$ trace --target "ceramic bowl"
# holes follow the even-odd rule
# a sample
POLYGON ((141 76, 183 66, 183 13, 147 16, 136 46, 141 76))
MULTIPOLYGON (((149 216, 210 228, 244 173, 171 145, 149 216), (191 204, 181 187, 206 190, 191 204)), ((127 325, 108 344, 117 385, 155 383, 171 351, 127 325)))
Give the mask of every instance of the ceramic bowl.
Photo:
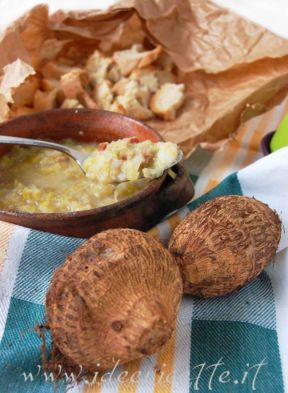
MULTIPOLYGON (((23 226, 62 235, 78 237, 89 237, 98 232, 110 228, 127 227, 146 230, 158 223, 165 215, 187 203, 192 197, 194 193, 193 185, 182 165, 178 164, 173 169, 177 175, 174 180, 165 172, 162 177, 153 180, 143 189, 131 197, 116 203, 106 206, 89 210, 65 213, 32 213, 0 210, 0 220, 17 224, 23 226)), ((0 125, 0 134, 20 137, 57 140, 69 138, 84 142, 94 141, 99 142, 110 141, 132 136, 136 136, 140 141, 149 140, 156 142, 162 140, 161 136, 154 130, 148 126, 131 118, 116 113, 87 109, 60 109, 40 112, 14 119, 0 125)), ((5 145, 0 145, 0 156, 10 148, 5 145)))

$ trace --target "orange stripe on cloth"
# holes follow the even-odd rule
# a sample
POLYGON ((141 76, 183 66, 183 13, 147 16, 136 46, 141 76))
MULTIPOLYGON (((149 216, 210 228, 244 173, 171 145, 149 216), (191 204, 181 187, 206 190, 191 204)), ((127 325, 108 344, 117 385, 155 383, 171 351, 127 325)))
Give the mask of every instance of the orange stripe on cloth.
POLYGON ((159 233, 159 229, 156 225, 155 227, 151 228, 148 232, 150 235, 157 239, 161 238, 160 237, 159 233))
MULTIPOLYGON (((249 123, 242 126, 239 132, 236 136, 235 140, 229 141, 225 147, 224 146, 223 157, 220 162, 216 171, 212 174, 212 178, 208 182, 204 192, 210 191, 213 187, 217 186, 222 179, 223 175, 229 167, 233 161, 235 156, 240 148, 245 148, 243 145, 243 140, 249 129, 249 123)), ((239 170, 253 163, 259 154, 259 148, 261 140, 266 133, 270 131, 269 127, 272 120, 276 113, 275 109, 269 112, 268 112, 261 116, 259 124, 255 128, 249 141, 243 155, 245 158, 241 161, 239 167, 236 169, 239 170)), ((285 105, 284 111, 286 111, 288 106, 288 100, 285 105)), ((215 154, 221 154, 220 151, 215 154)))
POLYGON ((164 223, 157 225, 148 231, 148 233, 158 240, 160 240, 165 247, 167 246, 171 235, 174 230, 178 224, 182 221, 182 218, 177 211, 170 216, 166 218, 164 223), (161 225, 163 230, 162 232, 161 230, 161 225))
POLYGON ((0 221, 0 273, 3 269, 4 265, 4 261, 6 256, 9 243, 14 227, 14 226, 15 225, 0 221))
POLYGON ((168 222, 171 229, 171 233, 173 232, 176 227, 182 220, 182 219, 178 213, 177 212, 175 213, 169 217, 167 218, 167 222, 168 222))
POLYGON ((140 372, 141 359, 139 359, 122 366, 122 375, 121 380, 119 384, 118 391, 118 393, 136 393, 138 384, 139 374, 140 376, 139 370, 140 372))
POLYGON ((157 358, 157 362, 155 368, 155 378, 154 393, 171 393, 172 391, 173 374, 174 368, 174 361, 176 341, 176 330, 174 330, 174 333, 170 339, 158 354, 157 358))
POLYGON ((216 180, 212 179, 210 180, 209 180, 204 190, 204 193, 207 193, 208 192, 217 186, 219 182, 216 180))
POLYGON ((215 153, 215 157, 221 157, 217 164, 217 168, 211 173, 211 177, 208 181, 206 186, 204 189, 204 193, 209 191, 219 183, 223 174, 229 168, 240 148, 243 143, 243 140, 248 132, 251 132, 251 124, 247 123, 240 126, 239 130, 236 135, 234 139, 230 139, 227 143, 222 150, 220 150, 215 153))
MULTIPOLYGON (((178 212, 176 212, 170 216, 166 218, 165 223, 170 226, 169 227, 172 234, 173 231, 180 222, 182 219, 178 212)), ((149 230, 148 233, 158 240, 163 240, 161 237, 161 224, 159 224, 149 230)), ((166 238, 165 241, 167 240, 166 238)))
MULTIPOLYGON (((83 393, 99 393, 101 392, 102 384, 99 380, 99 382, 95 382, 92 386, 86 385, 84 386, 83 393)), ((102 377, 98 378, 100 379, 102 377)))

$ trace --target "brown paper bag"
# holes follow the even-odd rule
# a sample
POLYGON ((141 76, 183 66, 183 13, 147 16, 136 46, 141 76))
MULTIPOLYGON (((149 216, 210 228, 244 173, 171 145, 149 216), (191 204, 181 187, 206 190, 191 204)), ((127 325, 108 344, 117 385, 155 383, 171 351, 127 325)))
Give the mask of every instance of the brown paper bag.
MULTIPOLYGON (((129 47, 132 43, 139 42, 161 44, 178 68, 180 81, 184 81, 187 87, 187 96, 184 105, 175 121, 165 121, 158 119, 153 119, 147 122, 162 134, 165 139, 178 143, 188 156, 198 143, 211 147, 216 146, 236 131, 240 122, 267 110, 284 98, 288 89, 288 41, 247 20, 205 0, 128 0, 118 3, 106 11, 59 11, 49 17, 46 5, 36 6, 6 30, 0 39, 0 69, 19 58, 24 62, 29 64, 37 71, 46 60, 72 53, 80 61, 98 46, 110 51, 116 49, 129 47)), ((0 116, 2 120, 9 115, 9 105, 3 94, 0 98, 0 116)), ((9 80, 14 80, 14 85, 21 82, 18 63, 18 71, 14 66, 9 69, 9 80)))

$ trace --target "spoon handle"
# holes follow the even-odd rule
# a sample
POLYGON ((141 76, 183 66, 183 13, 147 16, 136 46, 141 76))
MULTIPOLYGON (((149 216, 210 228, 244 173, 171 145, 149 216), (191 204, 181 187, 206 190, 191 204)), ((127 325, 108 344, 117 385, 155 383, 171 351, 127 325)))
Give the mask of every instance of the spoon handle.
POLYGON ((8 144, 25 145, 37 147, 49 148, 52 149, 66 152, 71 149, 68 149, 64 146, 56 143, 46 141, 30 139, 31 138, 24 138, 8 136, 0 136, 0 143, 3 144, 8 144))
POLYGON ((24 138, 9 136, 0 136, 0 144, 10 144, 23 145, 50 149, 57 150, 64 153, 68 155, 72 158, 78 163, 82 170, 82 164, 85 158, 89 157, 87 154, 80 152, 67 146, 47 141, 30 139, 28 138, 24 138))

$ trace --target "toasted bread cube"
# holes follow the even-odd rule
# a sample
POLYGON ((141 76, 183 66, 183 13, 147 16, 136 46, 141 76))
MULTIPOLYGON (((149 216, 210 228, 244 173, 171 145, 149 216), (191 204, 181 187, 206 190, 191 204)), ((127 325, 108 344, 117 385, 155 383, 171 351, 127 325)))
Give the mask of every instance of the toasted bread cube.
POLYGON ((140 84, 137 80, 133 80, 129 78, 122 78, 119 82, 114 85, 112 89, 113 93, 119 96, 128 95, 134 95, 137 99, 144 107, 148 108, 151 96, 151 92, 147 86, 143 85, 140 84))
POLYGON ((89 75, 89 78, 92 84, 95 85, 100 82, 107 78, 107 75, 109 67, 112 63, 112 59, 109 57, 104 57, 97 49, 89 58, 86 64, 86 69, 89 75))
POLYGON ((100 109, 96 102, 90 96, 85 90, 83 93, 79 94, 79 97, 78 97, 80 104, 87 108, 94 109, 100 109))
POLYGON ((68 99, 66 98, 62 103, 61 108, 68 108, 66 109, 75 108, 84 108, 83 104, 82 106, 81 103, 76 99, 68 99))
POLYGON ((63 75, 62 74, 60 81, 61 87, 66 98, 72 99, 76 99, 79 95, 80 94, 84 92, 84 88, 83 86, 85 83, 86 72, 84 70, 80 69, 75 69, 63 75))
POLYGON ((123 106, 119 103, 117 98, 116 98, 111 105, 109 109, 111 111, 126 115, 127 115, 127 112, 123 106))
POLYGON ((53 79, 45 78, 41 80, 41 86, 42 90, 46 91, 50 91, 56 88, 57 89, 61 89, 61 85, 59 80, 55 79, 53 79))
POLYGON ((112 103, 114 97, 111 88, 111 82, 106 80, 103 80, 103 81, 99 83, 95 86, 94 93, 94 97, 93 97, 100 109, 109 110, 110 107, 112 103))
POLYGON ((107 72, 107 76, 106 74, 107 79, 114 83, 118 82, 121 78, 122 77, 119 66, 116 63, 112 62, 109 66, 107 72))
POLYGON ((127 90, 127 86, 129 86, 130 79, 122 77, 124 78, 120 79, 117 83, 116 82, 112 88, 112 92, 117 95, 121 95, 125 94, 126 90, 127 90))
POLYGON ((156 92, 157 90, 160 86, 159 81, 157 75, 157 70, 156 68, 151 66, 152 67, 146 67, 141 69, 137 69, 132 72, 130 76, 130 79, 138 81, 140 85, 145 87, 151 92, 156 92))
POLYGON ((47 63, 41 68, 41 72, 44 77, 44 78, 51 79, 60 79, 61 76, 71 71, 77 67, 72 67, 64 64, 58 63, 55 61, 51 61, 47 63))
POLYGON ((124 94, 117 97, 117 102, 122 106, 123 106, 128 115, 134 117, 138 119, 143 120, 150 118, 154 115, 149 108, 145 105, 143 92, 140 88, 138 82, 131 80, 129 83, 124 94))
POLYGON ((14 88, 14 91, 12 96, 14 101, 15 106, 29 106, 33 104, 33 102, 34 96, 39 86, 39 82, 36 76, 33 75, 26 78, 24 82, 20 84, 17 88, 14 88))
POLYGON ((153 63, 158 57, 162 50, 162 47, 160 46, 155 47, 153 50, 147 51, 141 51, 143 46, 138 44, 132 46, 131 49, 124 50, 115 52, 113 56, 113 60, 117 63, 123 76, 129 75, 133 70, 145 67, 153 63))
POLYGON ((57 89, 55 89, 48 92, 46 92, 39 90, 36 91, 33 102, 34 109, 39 110, 37 111, 43 110, 47 110, 52 109, 56 107, 57 95, 57 89))
POLYGON ((178 108, 180 108, 184 101, 184 92, 185 86, 182 84, 166 83, 161 86, 159 90, 155 93, 151 99, 150 107, 155 114, 165 120, 174 120, 176 117, 176 112, 178 108))
POLYGON ((5 97, 0 92, 0 120, 1 122, 7 120, 9 115, 10 109, 5 97))

